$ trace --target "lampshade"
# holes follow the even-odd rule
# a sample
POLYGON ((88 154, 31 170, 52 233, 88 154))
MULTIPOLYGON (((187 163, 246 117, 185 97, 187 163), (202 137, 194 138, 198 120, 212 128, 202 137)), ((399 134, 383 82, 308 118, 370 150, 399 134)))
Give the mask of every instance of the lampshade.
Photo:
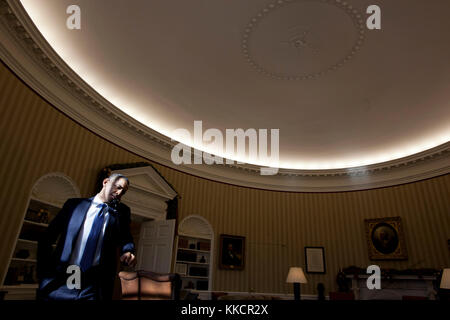
POLYGON ((443 270, 443 274, 441 279, 440 288, 445 289, 450 289, 450 268, 447 268, 443 270))
POLYGON ((307 280, 301 267, 291 267, 288 274, 286 281, 288 283, 307 283, 307 280))

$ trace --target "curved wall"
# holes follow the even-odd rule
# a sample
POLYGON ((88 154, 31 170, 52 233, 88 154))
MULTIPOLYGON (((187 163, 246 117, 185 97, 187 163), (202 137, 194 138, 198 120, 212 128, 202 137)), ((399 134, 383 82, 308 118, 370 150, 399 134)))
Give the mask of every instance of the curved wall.
MULTIPOLYGON (((391 187, 361 191, 325 193, 293 193, 261 190, 225 184, 197 177, 155 164, 156 169, 170 182, 181 197, 179 204, 179 221, 191 214, 197 214, 206 218, 211 224, 217 237, 222 233, 246 236, 247 243, 245 271, 218 270, 215 256, 213 290, 291 293, 293 287, 284 282, 290 266, 302 266, 304 262, 304 246, 325 246, 327 274, 323 275, 307 275, 309 283, 302 286, 302 293, 316 294, 317 282, 324 282, 326 292, 336 289, 335 278, 338 268, 353 265, 365 267, 371 264, 378 264, 383 268, 440 268, 450 266, 450 254, 447 242, 450 236, 450 174, 422 181, 391 187), (373 262, 368 259, 363 219, 401 215, 403 221, 409 258, 405 261, 383 261, 373 262)), ((5 275, 8 261, 23 217, 31 187, 40 176, 53 171, 63 172, 72 178, 80 189, 82 196, 90 196, 94 191, 96 177, 100 169, 110 164, 148 161, 112 144, 82 127, 55 109, 26 86, 1 63, 0 68, 0 155, 0 175, 2 183, 0 225, 0 278, 5 275)))

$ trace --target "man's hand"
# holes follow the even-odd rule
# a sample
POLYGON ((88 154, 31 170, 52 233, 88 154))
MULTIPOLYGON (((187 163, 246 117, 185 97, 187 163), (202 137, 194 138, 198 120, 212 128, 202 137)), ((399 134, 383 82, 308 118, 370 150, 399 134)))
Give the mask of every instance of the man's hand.
POLYGON ((126 264, 131 267, 134 267, 136 264, 136 259, 135 255, 130 252, 126 252, 120 257, 120 261, 126 264))

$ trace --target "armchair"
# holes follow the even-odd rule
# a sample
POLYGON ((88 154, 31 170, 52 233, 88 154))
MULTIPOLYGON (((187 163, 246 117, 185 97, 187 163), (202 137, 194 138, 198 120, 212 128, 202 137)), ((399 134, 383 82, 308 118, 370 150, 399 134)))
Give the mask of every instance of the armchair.
POLYGON ((119 277, 121 285, 121 300, 179 300, 180 297, 181 281, 179 274, 173 273, 168 273, 164 274, 141 270, 130 272, 123 271, 119 273, 119 277))

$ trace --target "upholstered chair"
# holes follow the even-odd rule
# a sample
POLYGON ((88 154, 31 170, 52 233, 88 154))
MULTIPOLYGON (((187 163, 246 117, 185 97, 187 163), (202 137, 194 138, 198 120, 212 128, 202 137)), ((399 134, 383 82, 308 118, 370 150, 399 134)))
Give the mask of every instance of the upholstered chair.
POLYGON ((138 271, 132 272, 123 271, 119 273, 119 277, 121 285, 121 300, 179 300, 181 285, 181 280, 179 274, 171 273, 162 274, 149 271, 139 270, 138 271))

